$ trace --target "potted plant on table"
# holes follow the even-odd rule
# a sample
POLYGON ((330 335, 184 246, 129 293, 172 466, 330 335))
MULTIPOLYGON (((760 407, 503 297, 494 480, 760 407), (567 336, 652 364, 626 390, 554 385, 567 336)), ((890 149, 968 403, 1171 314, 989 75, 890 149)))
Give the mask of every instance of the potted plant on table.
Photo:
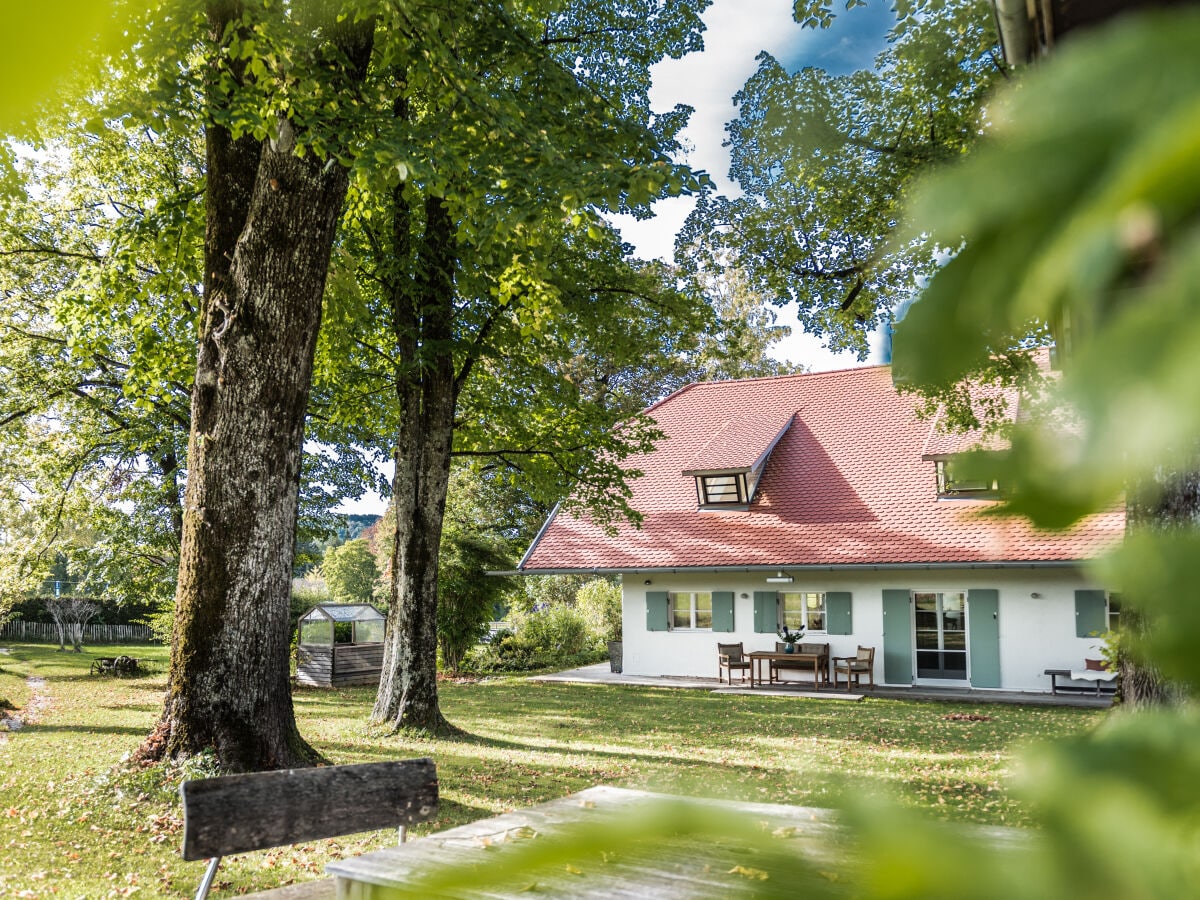
POLYGON ((791 653, 795 653, 795 644, 803 639, 803 627, 792 631, 785 625, 776 633, 785 645, 784 652, 791 653))

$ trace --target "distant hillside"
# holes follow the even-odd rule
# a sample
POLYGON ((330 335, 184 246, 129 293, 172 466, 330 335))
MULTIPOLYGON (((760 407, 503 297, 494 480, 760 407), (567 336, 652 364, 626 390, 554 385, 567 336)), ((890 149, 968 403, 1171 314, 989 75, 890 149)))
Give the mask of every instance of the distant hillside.
POLYGON ((342 516, 346 522, 345 526, 338 529, 337 533, 341 543, 361 537, 365 531, 375 525, 382 517, 378 515, 366 514, 347 514, 342 516))

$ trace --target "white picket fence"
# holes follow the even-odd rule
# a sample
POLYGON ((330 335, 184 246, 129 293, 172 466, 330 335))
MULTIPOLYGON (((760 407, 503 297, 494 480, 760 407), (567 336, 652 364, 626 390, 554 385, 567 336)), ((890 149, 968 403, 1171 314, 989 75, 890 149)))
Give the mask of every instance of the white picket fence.
MULTIPOLYGON (((156 641, 152 630, 144 625, 122 625, 90 624, 85 627, 83 644, 106 644, 151 643, 156 641)), ((0 626, 0 639, 45 643, 59 643, 58 631, 54 623, 38 623, 15 620, 0 626)))

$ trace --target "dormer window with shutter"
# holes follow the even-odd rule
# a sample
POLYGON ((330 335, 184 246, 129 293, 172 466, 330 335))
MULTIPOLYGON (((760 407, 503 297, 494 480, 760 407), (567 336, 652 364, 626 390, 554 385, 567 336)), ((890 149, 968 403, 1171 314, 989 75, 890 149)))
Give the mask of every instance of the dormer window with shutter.
POLYGON ((737 417, 726 420, 705 445, 693 458, 689 467, 681 474, 694 478, 698 508, 702 510, 746 510, 753 501, 759 482, 771 452, 790 427, 793 418, 789 415, 785 421, 766 421, 737 417))
POLYGON ((999 497, 999 481, 993 478, 965 477, 961 474, 961 465, 957 466, 954 457, 935 459, 938 498, 946 499, 995 499, 999 497))
MULTIPOLYGON (((937 499, 942 500, 990 500, 999 499, 1001 491, 999 482, 988 470, 985 456, 1002 452, 1008 449, 1009 443, 1002 430, 986 430, 981 427, 966 431, 956 430, 945 423, 945 410, 940 410, 931 426, 921 459, 933 464, 937 499), (969 455, 973 457, 970 467, 965 462, 969 455)), ((982 404, 1002 405, 1003 413, 1013 422, 1019 414, 1019 399, 1015 388, 975 388, 972 393, 973 403, 982 410, 982 404)))

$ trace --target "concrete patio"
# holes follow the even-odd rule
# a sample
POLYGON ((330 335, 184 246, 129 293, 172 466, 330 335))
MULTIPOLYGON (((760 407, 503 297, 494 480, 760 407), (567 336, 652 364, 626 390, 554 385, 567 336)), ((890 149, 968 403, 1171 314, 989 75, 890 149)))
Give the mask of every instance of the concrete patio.
POLYGON ((866 697, 920 700, 937 700, 960 703, 996 703, 1091 708, 1109 708, 1112 704, 1112 695, 1059 694, 919 686, 910 688, 880 687, 849 694, 844 688, 825 687, 814 691, 811 682, 799 681, 750 689, 748 680, 741 684, 736 678, 731 686, 712 678, 692 677, 627 675, 610 671, 609 663, 598 664, 535 677, 531 680, 562 683, 599 684, 699 690, 706 690, 712 693, 799 697, 832 700, 858 701, 866 697))

